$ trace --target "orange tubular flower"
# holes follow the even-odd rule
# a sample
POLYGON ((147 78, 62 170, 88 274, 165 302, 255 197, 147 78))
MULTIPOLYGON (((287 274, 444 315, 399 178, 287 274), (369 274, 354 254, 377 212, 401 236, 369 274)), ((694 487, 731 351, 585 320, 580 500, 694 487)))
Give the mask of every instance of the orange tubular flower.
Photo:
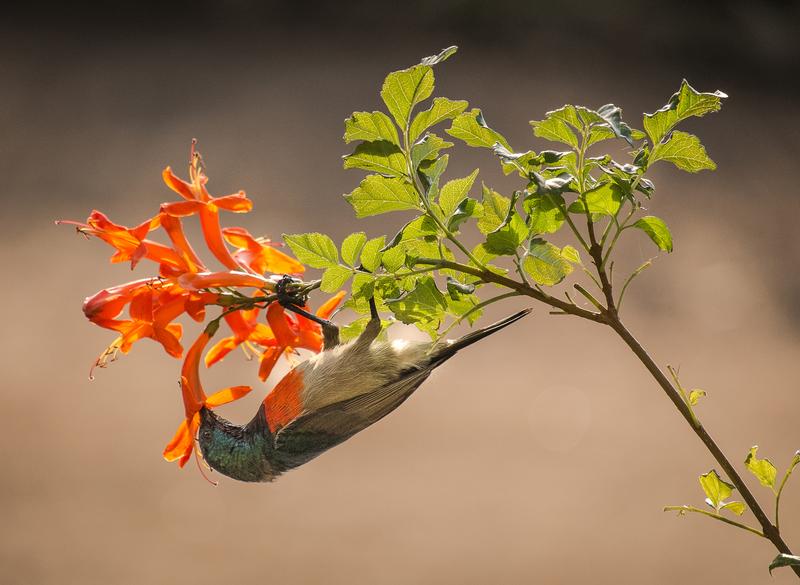
POLYGON ((171 322, 185 310, 185 299, 181 296, 172 297, 168 290, 160 293, 149 286, 136 290, 132 295, 129 309, 131 319, 123 320, 96 318, 92 320, 99 326, 117 331, 122 335, 109 347, 128 353, 133 343, 144 338, 151 338, 161 343, 168 354, 178 358, 182 355, 183 349, 179 341, 182 334, 182 325, 171 322), (164 295, 168 298, 154 299, 156 295, 164 295))
POLYGON ((183 181, 174 174, 170 167, 166 167, 162 174, 164 181, 168 187, 185 199, 185 201, 166 203, 161 206, 162 213, 178 218, 198 214, 206 243, 209 249, 222 264, 233 271, 243 268, 233 257, 223 241, 218 210, 222 209, 236 213, 246 213, 252 209, 252 204, 243 191, 230 195, 214 198, 209 194, 205 186, 208 180, 204 172, 200 155, 195 152, 193 143, 189 170, 190 182, 183 181))
POLYGON ((147 234, 153 229, 159 225, 159 217, 147 220, 134 228, 129 228, 113 223, 101 211, 93 210, 85 223, 61 220, 57 224, 69 224, 77 226, 78 231, 86 235, 92 235, 104 241, 118 250, 111 258, 111 263, 130 261, 132 270, 142 258, 147 258, 165 266, 185 271, 187 267, 175 251, 167 246, 145 239, 147 234))
POLYGON ((199 375, 199 364, 202 353, 212 336, 204 330, 188 351, 182 368, 181 385, 185 410, 185 419, 180 425, 175 434, 164 450, 163 455, 168 462, 179 460, 179 466, 183 467, 190 457, 194 449, 194 442, 199 424, 199 414, 202 407, 213 408, 234 401, 248 394, 253 389, 248 386, 237 386, 226 388, 206 397, 199 375))
POLYGON ((238 227, 222 229, 223 236, 227 242, 238 249, 232 254, 236 260, 259 274, 270 272, 280 274, 302 274, 305 269, 303 265, 291 257, 276 249, 275 244, 266 239, 253 237, 246 229, 238 227))

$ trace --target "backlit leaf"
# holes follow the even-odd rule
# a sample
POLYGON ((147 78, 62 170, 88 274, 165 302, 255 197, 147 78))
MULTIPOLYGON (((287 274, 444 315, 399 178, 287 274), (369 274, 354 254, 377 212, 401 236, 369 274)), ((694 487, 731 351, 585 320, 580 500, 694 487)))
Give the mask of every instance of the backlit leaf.
POLYGON ((482 233, 487 234, 495 230, 501 226, 508 216, 511 203, 510 199, 492 190, 484 185, 483 188, 483 214, 478 221, 478 228, 482 233))
POLYGON ((702 116, 709 113, 718 111, 721 107, 722 100, 728 96, 720 91, 705 93, 698 92, 687 83, 684 79, 679 90, 674 94, 666 105, 652 114, 645 114, 643 122, 644 128, 654 145, 659 143, 677 123, 691 116, 702 116))
POLYGON ((355 266, 361 253, 362 248, 367 240, 366 234, 362 232, 357 232, 346 237, 341 246, 341 254, 343 262, 351 267, 355 266))
POLYGON ((650 154, 649 165, 659 160, 665 160, 671 162, 680 169, 689 172, 698 172, 702 170, 716 170, 716 165, 708 156, 703 146, 697 136, 681 131, 674 131, 669 139, 655 148, 650 154))
POLYGON ((706 391, 699 389, 692 389, 689 393, 689 397, 688 395, 690 405, 694 406, 698 403, 700 398, 707 395, 706 391))
POLYGON ((712 470, 707 473, 699 476, 699 481, 704 492, 707 498, 706 502, 717 510, 724 504, 726 499, 730 497, 734 489, 733 485, 728 483, 720 478, 715 470, 712 470))
POLYGON ((398 319, 405 324, 430 323, 437 324, 441 322, 447 308, 447 303, 445 297, 438 289, 432 277, 425 276, 418 279, 415 288, 398 299, 387 300, 387 304, 398 319))
POLYGON ((448 217, 454 212, 456 208, 467 196, 478 174, 478 168, 466 177, 449 181, 442 186, 439 193, 439 203, 445 216, 448 217))
POLYGON ((361 263, 364 268, 370 272, 374 272, 380 264, 383 252, 381 251, 385 243, 385 236, 381 236, 370 240, 364 244, 361 254, 361 263))
POLYGON ((326 269, 322 276, 320 288, 323 292, 330 293, 337 292, 349 279, 353 274, 352 270, 339 265, 335 265, 326 269))
POLYGON ((774 465, 767 459, 758 459, 757 454, 758 446, 752 446, 745 460, 745 465, 750 472, 759 480, 762 485, 775 489, 775 484, 777 471, 774 465))
POLYGON ((431 67, 426 65, 418 65, 407 69, 391 73, 385 78, 380 94, 390 113, 400 128, 406 128, 413 107, 430 96, 434 88, 434 77, 431 67))
POLYGON ((348 143, 357 140, 370 141, 387 141, 399 147, 400 143, 396 127, 389 117, 382 112, 354 112, 351 117, 345 120, 345 127, 344 140, 348 143))
POLYGON ((500 143, 507 148, 511 148, 504 137, 497 132, 488 127, 482 115, 481 110, 476 108, 468 112, 463 113, 456 117, 446 132, 456 138, 463 140, 467 145, 475 147, 492 148, 496 143, 500 143))
POLYGON ((386 270, 391 273, 395 272, 401 268, 405 261, 405 252, 398 246, 387 249, 382 255, 381 262, 386 270))
POLYGON ((571 123, 573 126, 581 124, 574 107, 570 106, 565 106, 559 109, 547 112, 545 120, 530 122, 535 136, 547 140, 566 144, 577 149, 579 144, 578 139, 574 131, 570 127, 571 123))
POLYGON ((338 265, 338 251, 333 241, 326 235, 318 233, 308 233, 306 234, 283 235, 283 240, 291 249, 295 257, 304 264, 313 268, 326 268, 338 265))
POLYGON ((379 173, 386 176, 397 177, 407 176, 407 169, 405 157, 398 146, 386 140, 372 142, 364 142, 358 145, 352 154, 343 157, 345 169, 356 168, 379 173))
POLYGON ((468 106, 468 102, 463 100, 454 101, 443 97, 438 97, 434 99, 430 108, 420 112, 415 116, 410 128, 409 135, 409 141, 413 142, 428 128, 446 120, 453 119, 464 111, 468 106))
POLYGON ((536 283, 547 286, 551 286, 560 283, 573 269, 572 264, 563 257, 558 247, 540 238, 533 238, 530 243, 529 250, 524 258, 522 266, 525 271, 536 283))
POLYGON ((645 216, 636 221, 632 226, 645 232, 658 247, 660 249, 669 253, 673 251, 673 246, 671 234, 667 226, 660 218, 653 216, 645 216))
POLYGON ((361 218, 393 211, 421 209, 421 205, 416 191, 412 185, 403 179, 382 177, 378 175, 368 175, 361 183, 359 187, 345 197, 355 210, 357 217, 361 218))
POLYGON ((430 159, 435 159, 438 155, 441 149, 453 147, 453 143, 444 140, 434 134, 428 134, 412 146, 411 153, 412 165, 415 170, 423 160, 430 159))
POLYGON ((613 216, 618 212, 621 205, 622 197, 622 190, 616 183, 609 181, 605 181, 586 191, 583 199, 576 200, 568 209, 571 213, 583 213, 588 209, 588 213, 602 215, 613 216))

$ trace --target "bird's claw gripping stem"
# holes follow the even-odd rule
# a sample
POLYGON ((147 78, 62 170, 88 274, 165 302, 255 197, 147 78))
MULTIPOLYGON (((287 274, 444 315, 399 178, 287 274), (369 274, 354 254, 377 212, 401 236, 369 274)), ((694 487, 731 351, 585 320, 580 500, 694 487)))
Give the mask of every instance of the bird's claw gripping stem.
POLYGON ((288 285, 299 283, 300 281, 288 275, 284 275, 277 283, 275 289, 278 303, 286 309, 294 313, 319 324, 322 328, 324 340, 324 347, 326 350, 334 347, 340 343, 339 330, 338 326, 328 320, 322 318, 309 312, 302 308, 306 304, 307 298, 307 293, 296 291, 287 291, 288 285))

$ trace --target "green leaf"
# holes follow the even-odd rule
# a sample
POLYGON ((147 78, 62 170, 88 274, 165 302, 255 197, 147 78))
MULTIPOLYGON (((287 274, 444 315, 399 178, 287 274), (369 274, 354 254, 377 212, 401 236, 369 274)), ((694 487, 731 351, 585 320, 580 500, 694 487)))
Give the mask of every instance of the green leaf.
POLYGON ((444 316, 447 306, 446 298, 438 289, 432 277, 424 276, 419 278, 414 289, 398 299, 386 300, 387 304, 397 318, 402 322, 408 324, 439 324, 444 316))
POLYGON ((374 272, 380 264, 383 252, 381 251, 385 243, 385 236, 381 236, 370 240, 364 245, 361 255, 361 263, 364 268, 370 272, 374 272))
POLYGON ((720 509, 726 509, 732 512, 737 515, 741 516, 746 510, 746 506, 743 502, 737 501, 734 501, 723 504, 720 509))
POLYGON ((525 223, 516 211, 512 211, 509 220, 494 231, 488 234, 485 244, 485 248, 490 252, 500 255, 513 255, 528 235, 529 231, 525 223))
POLYGON ((461 100, 456 101, 441 97, 434 98, 430 108, 417 114, 411 124, 409 134, 409 141, 413 142, 428 128, 449 119, 453 119, 464 111, 468 106, 468 102, 461 100))
POLYGON ((367 240, 366 234, 363 232, 357 232, 346 237, 341 246, 341 255, 344 263, 351 267, 355 266, 361 253, 362 248, 367 240))
POLYGON ((422 161, 428 159, 435 159, 438 155, 441 149, 453 147, 453 143, 444 140, 434 134, 428 134, 412 146, 411 153, 412 165, 414 169, 417 169, 422 161))
POLYGON ((364 142, 358 145, 352 154, 343 157, 345 169, 356 168, 379 173, 383 175, 394 177, 402 177, 407 176, 407 169, 404 155, 398 146, 388 141, 383 140, 374 142, 364 142))
POLYGON ((431 200, 435 200, 436 196, 435 191, 438 191, 438 182, 440 177, 444 172, 449 161, 449 156, 445 154, 434 160, 426 159, 419 164, 419 172, 424 176, 426 184, 425 190, 431 200))
POLYGON ((597 110, 597 114, 606 121, 608 126, 614 135, 625 140, 633 147, 632 132, 631 128, 621 119, 622 109, 612 104, 608 104, 601 107, 597 110))
POLYGON ((447 223, 447 227, 450 232, 457 232, 461 224, 468 219, 472 217, 480 217, 483 213, 483 209, 481 204, 475 200, 470 198, 464 198, 450 216, 447 223))
POLYGON ((412 185, 405 180, 394 178, 388 178, 377 175, 368 175, 353 192, 344 196, 347 201, 352 205, 358 218, 376 215, 392 211, 412 210, 421 209, 421 205, 416 191, 412 185))
POLYGON ((559 109, 547 112, 545 120, 530 122, 535 136, 551 141, 567 144, 573 148, 577 149, 579 145, 578 139, 576 135, 570 127, 570 125, 577 126, 581 124, 577 117, 576 111, 573 106, 565 106, 559 109))
POLYGON ((354 298, 361 300, 367 300, 374 295, 375 283, 375 279, 374 275, 358 271, 355 274, 351 288, 351 293, 354 298))
POLYGON ((698 172, 702 170, 716 170, 716 164, 708 156, 703 146, 697 136, 680 131, 674 131, 667 141, 658 145, 650 154, 649 165, 659 160, 665 160, 671 162, 680 169, 689 172, 698 172))
POLYGON ((728 96, 720 91, 705 93, 698 92, 687 83, 684 79, 679 90, 674 94, 666 105, 652 114, 645 114, 643 122, 644 128, 654 145, 658 144, 677 123, 690 117, 695 116, 699 117, 719 110, 722 104, 722 100, 728 96))
POLYGON ((473 310, 476 305, 481 301, 475 294, 455 297, 451 295, 445 298, 448 304, 447 313, 455 317, 459 318, 471 311, 466 318, 468 323, 473 324, 482 315, 482 309, 473 310))
POLYGON ((390 113, 400 128, 406 128, 413 107, 430 96, 434 88, 434 77, 431 67, 426 65, 418 65, 407 69, 391 73, 385 78, 380 94, 390 113))
POLYGON ((752 446, 745 460, 745 465, 750 472, 759 480, 762 485, 769 487, 775 490, 775 484, 777 473, 775 466, 767 459, 757 459, 758 446, 752 446))
POLYGON ((352 269, 337 265, 326 269, 322 277, 320 288, 323 292, 330 293, 337 292, 349 279, 353 274, 352 269))
MULTIPOLYGON (((707 392, 703 390, 699 389, 692 389, 689 393, 688 399, 691 406, 695 406, 699 402, 699 398, 707 396, 707 392)), ((649 267, 649 260, 647 264, 649 267)))
POLYGON ((393 273, 400 269, 403 265, 405 261, 406 255, 402 248, 396 246, 384 251, 381 262, 384 267, 388 272, 393 273))
POLYGON ((718 511, 735 489, 733 485, 728 483, 720 478, 714 469, 707 473, 699 476, 699 481, 704 492, 707 497, 706 502, 718 511))
POLYGON ((399 138, 396 127, 389 117, 382 112, 377 111, 375 112, 354 112, 351 117, 345 120, 345 128, 344 139, 347 144, 356 140, 361 140, 370 142, 375 141, 387 141, 395 145, 399 148, 400 144, 399 138))
POLYGON ((800 556, 789 555, 782 553, 775 557, 769 566, 770 575, 774 569, 777 568, 789 566, 800 566, 800 556))
POLYGON ((488 234, 485 244, 486 249, 493 253, 501 255, 511 255, 515 254, 520 244, 527 238, 529 231, 525 223, 516 210, 516 203, 519 196, 519 192, 515 192, 514 196, 511 200, 509 205, 507 214, 502 223, 494 230, 488 234))
POLYGON ((483 184, 483 214, 478 221, 478 228, 482 233, 487 234, 496 230, 504 223, 509 214, 511 203, 510 199, 492 190, 483 184))
POLYGON ((511 149, 505 138, 497 132, 488 127, 483 117, 480 109, 475 108, 469 112, 462 113, 454 119, 450 127, 446 131, 449 135, 464 141, 467 145, 475 147, 492 148, 497 142, 505 147, 511 149))
POLYGON ((309 233, 305 234, 283 235, 283 240, 291 249, 295 257, 302 263, 313 268, 328 268, 334 266, 338 266, 338 251, 333 241, 326 235, 318 233, 309 233))
POLYGON ((474 183, 479 171, 476 169, 469 176, 462 178, 449 181, 441 187, 439 195, 439 203, 445 216, 448 217, 453 214, 458 206, 467 196, 474 183))
POLYGON ((421 62, 422 65, 432 66, 442 62, 446 60, 458 51, 458 46, 449 46, 436 55, 429 56, 422 59, 421 62))
POLYGON ((366 327, 370 320, 370 317, 361 317, 348 324, 339 328, 340 338, 341 342, 345 343, 353 340, 360 336, 366 327))
POLYGON ((562 210, 565 204, 563 197, 559 194, 539 194, 535 193, 523 200, 523 208, 529 215, 529 220, 530 230, 532 234, 538 234, 555 233, 561 228, 565 221, 565 216, 562 210))
POLYGON ((568 211, 572 213, 583 213, 588 209, 589 213, 593 214, 612 216, 616 215, 620 208, 623 194, 622 189, 614 182, 608 181, 599 184, 584 193, 584 199, 579 199, 569 206, 568 211))
POLYGON ((574 264, 582 264, 578 250, 568 244, 562 248, 561 253, 562 257, 574 264))
POLYGON ((673 251, 673 244, 671 234, 664 221, 657 217, 653 216, 645 216, 636 221, 632 226, 645 232, 656 245, 660 249, 669 253, 673 251))
POLYGON ((426 237, 431 236, 437 236, 439 233, 439 227, 433 219, 429 215, 424 215, 416 218, 408 223, 404 226, 402 240, 406 240, 426 237))
POLYGON ((551 286, 557 284, 573 271, 573 267, 568 260, 563 257, 560 248, 540 238, 533 238, 530 243, 529 249, 523 261, 522 267, 525 271, 536 283, 547 286, 551 286))

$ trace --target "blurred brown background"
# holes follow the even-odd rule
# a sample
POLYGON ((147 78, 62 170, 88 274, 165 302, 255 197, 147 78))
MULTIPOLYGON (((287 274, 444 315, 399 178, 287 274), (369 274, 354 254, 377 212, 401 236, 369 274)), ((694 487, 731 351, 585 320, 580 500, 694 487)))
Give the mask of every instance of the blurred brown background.
MULTIPOLYGON (((531 136, 527 122, 568 101, 597 106, 613 100, 638 127, 641 112, 660 108, 685 76, 699 90, 723 89, 731 95, 722 112, 692 123, 720 170, 691 176, 665 166, 654 171, 658 194, 649 208, 671 225, 677 249, 637 281, 625 304, 627 322, 661 364, 680 365, 684 383, 710 392, 698 412, 726 452, 739 462, 754 442, 782 469, 800 444, 798 370, 800 339, 796 172, 800 141, 797 75, 799 13, 794 3, 561 3, 501 1, 382 4, 361 1, 320 6, 240 2, 110 3, 44 9, 42 2, 27 3, 19 17, 4 19, 0 36, 0 165, 4 226, 0 233, 5 305, 0 353, 2 372, 0 584, 346 583, 790 583, 794 577, 784 570, 770 580, 765 567, 776 553, 767 542, 701 517, 679 518, 661 512, 663 504, 703 504, 697 476, 715 465, 640 365, 607 330, 536 308, 536 315, 446 364, 404 407, 371 429, 271 485, 247 485, 224 479, 215 490, 190 465, 182 472, 159 456, 183 413, 176 384, 179 365, 148 340, 89 383, 88 365, 114 335, 87 324, 79 309, 83 296, 132 277, 125 265, 108 265, 109 248, 52 225, 55 218, 83 219, 93 207, 130 226, 155 212, 159 203, 173 198, 159 178, 165 164, 184 172, 191 137, 199 138, 215 194, 245 188, 257 205, 250 216, 230 218, 260 234, 320 230, 339 240, 352 230, 391 234, 405 218, 396 214, 359 222, 339 195, 355 187, 361 174, 341 170, 343 119, 353 111, 376 109, 382 76, 452 43, 462 46, 458 56, 437 69, 437 95, 467 99, 519 149, 545 147, 531 136)), ((486 182, 504 191, 513 187, 488 153, 458 146, 448 176, 462 176, 478 165, 486 182)), ((235 354, 205 376, 207 387, 256 382, 254 366, 235 354)), ((785 493, 784 536, 800 550, 800 478, 785 493)), ((632 233, 621 254, 631 268, 653 254, 652 244, 632 233)), ((224 412, 234 420, 247 421, 268 388, 259 386, 253 397, 224 412)), ((489 318, 512 312, 512 304, 495 307, 489 318)), ((749 481, 766 505, 771 494, 749 481)))

